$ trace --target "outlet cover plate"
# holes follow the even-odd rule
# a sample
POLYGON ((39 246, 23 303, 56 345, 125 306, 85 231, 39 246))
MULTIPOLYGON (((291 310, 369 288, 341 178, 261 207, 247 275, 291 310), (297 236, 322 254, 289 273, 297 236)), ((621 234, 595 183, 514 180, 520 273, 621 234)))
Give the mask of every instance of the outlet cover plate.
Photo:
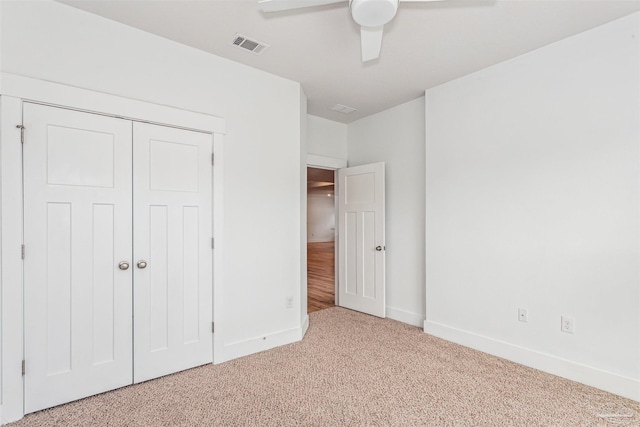
POLYGON ((561 316, 561 331, 567 333, 574 334, 575 322, 574 318, 567 316, 561 316))
POLYGON ((527 309, 521 308, 519 308, 518 311, 518 320, 522 322, 528 322, 528 313, 527 309))

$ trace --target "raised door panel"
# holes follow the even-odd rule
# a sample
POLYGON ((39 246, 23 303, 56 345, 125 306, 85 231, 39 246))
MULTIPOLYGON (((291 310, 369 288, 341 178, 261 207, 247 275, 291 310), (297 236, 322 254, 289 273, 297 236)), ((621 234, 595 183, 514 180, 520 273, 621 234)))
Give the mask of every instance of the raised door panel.
POLYGON ((202 133, 135 122, 134 127, 134 245, 134 260, 147 262, 145 268, 135 268, 134 281, 135 320, 134 367, 134 380, 138 382, 212 362, 212 252, 210 244, 212 235, 211 206, 212 196, 211 135, 202 133))
POLYGON ((118 263, 122 260, 130 261, 132 240, 131 215, 131 122, 102 116, 40 105, 24 103, 26 139, 24 146, 24 239, 26 254, 24 262, 25 328, 25 412, 31 412, 126 385, 132 382, 132 323, 131 270, 119 270, 118 263))

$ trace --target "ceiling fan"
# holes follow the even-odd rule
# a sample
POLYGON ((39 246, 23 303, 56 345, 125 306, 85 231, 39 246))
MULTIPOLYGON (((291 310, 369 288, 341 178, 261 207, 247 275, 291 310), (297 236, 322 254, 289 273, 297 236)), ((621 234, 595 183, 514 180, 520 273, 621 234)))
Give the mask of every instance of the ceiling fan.
POLYGON ((391 21, 395 16, 398 8, 399 2, 423 2, 444 1, 442 0, 259 0, 259 4, 263 12, 274 12, 300 8, 311 7, 336 3, 348 2, 348 6, 355 22, 361 26, 361 41, 362 61, 364 62, 378 58, 381 50, 384 25, 391 21))

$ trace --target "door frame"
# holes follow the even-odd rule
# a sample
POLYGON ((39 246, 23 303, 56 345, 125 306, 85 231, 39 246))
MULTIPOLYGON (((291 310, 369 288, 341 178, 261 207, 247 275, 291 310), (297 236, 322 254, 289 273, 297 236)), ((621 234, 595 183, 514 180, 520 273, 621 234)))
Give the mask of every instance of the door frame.
MULTIPOLYGON (((212 251, 213 263, 213 320, 216 324, 216 333, 213 337, 213 359, 216 364, 222 359, 222 333, 225 325, 220 316, 222 312, 223 266, 222 258, 223 250, 223 145, 225 130, 225 119, 214 116, 45 81, 3 72, 0 76, 0 196, 1 200, 0 217, 0 313, 2 328, 0 335, 0 386, 0 424, 18 420, 24 416, 24 384, 21 368, 24 356, 23 291, 23 267, 21 251, 23 240, 22 147, 21 140, 22 108, 25 101, 75 110, 208 133, 212 135, 215 164, 213 171, 213 203, 212 218, 216 249, 212 251)), ((24 132, 28 139, 28 129, 24 132)))
MULTIPOLYGON (((319 169, 332 170, 334 171, 334 198, 336 201, 339 194, 339 184, 337 178, 337 170, 348 167, 347 160, 310 154, 308 154, 306 167, 310 167, 319 169)), ((337 244, 339 235, 339 227, 337 219, 335 225, 334 240, 336 244, 334 244, 334 302, 336 306, 339 306, 339 279, 338 275, 339 271, 339 245, 337 244)), ((334 205, 335 218, 338 219, 338 204, 337 201, 334 205)), ((305 197, 303 201, 306 205, 308 198, 307 190, 305 185, 305 197)), ((302 268, 306 268, 306 259, 302 267, 302 268)), ((307 301, 304 301, 303 304, 307 305, 307 301)), ((308 239, 306 236, 305 239, 308 244, 308 239)))

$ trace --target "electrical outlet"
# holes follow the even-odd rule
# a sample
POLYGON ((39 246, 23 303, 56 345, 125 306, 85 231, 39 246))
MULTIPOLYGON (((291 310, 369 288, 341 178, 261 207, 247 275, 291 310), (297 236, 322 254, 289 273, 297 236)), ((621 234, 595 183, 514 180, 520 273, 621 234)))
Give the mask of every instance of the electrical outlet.
POLYGON ((289 309, 293 308, 294 306, 294 300, 293 296, 288 296, 286 299, 286 308, 289 309))
POLYGON ((574 332, 574 319, 571 317, 565 316, 561 316, 561 331, 567 333, 569 333, 573 334, 574 332))
POLYGON ((522 322, 528 322, 528 314, 527 309, 521 308, 519 308, 518 311, 518 320, 522 322))

